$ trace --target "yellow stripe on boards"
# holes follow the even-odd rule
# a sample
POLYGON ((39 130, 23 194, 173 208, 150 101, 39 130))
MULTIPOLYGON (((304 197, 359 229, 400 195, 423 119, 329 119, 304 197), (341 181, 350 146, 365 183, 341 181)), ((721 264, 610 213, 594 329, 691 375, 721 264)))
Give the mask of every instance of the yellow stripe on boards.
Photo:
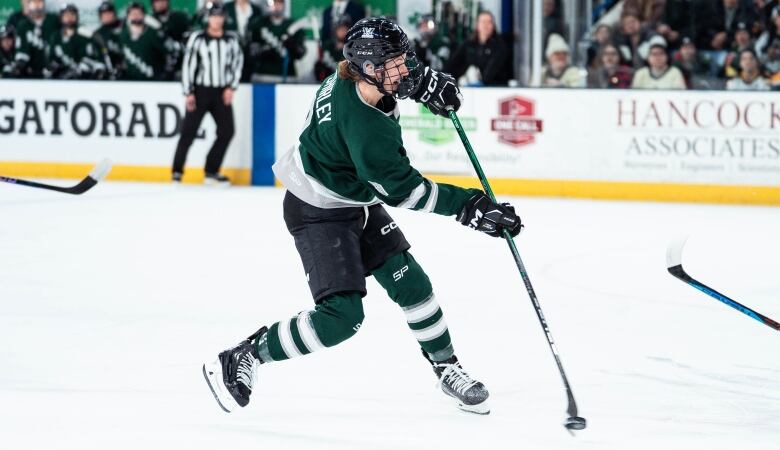
MULTIPOLYGON (((80 179, 88 175, 94 164, 68 163, 14 162, 0 161, 0 175, 17 178, 55 178, 80 179)), ((171 167, 114 165, 106 179, 116 181, 157 182, 169 182, 171 178, 171 167)), ((239 185, 251 185, 252 169, 240 168, 225 168, 220 171, 231 179, 232 184, 239 185)), ((196 168, 187 168, 183 181, 187 183, 202 183, 204 179, 204 170, 196 168)))
MULTIPOLYGON (((780 205, 780 187, 694 184, 591 181, 565 180, 547 180, 491 178, 489 182, 495 194, 501 195, 567 197, 599 199, 682 202, 721 203, 767 205, 780 205)), ((481 188, 479 181, 476 177, 441 175, 428 176, 433 181, 466 187, 481 188)))

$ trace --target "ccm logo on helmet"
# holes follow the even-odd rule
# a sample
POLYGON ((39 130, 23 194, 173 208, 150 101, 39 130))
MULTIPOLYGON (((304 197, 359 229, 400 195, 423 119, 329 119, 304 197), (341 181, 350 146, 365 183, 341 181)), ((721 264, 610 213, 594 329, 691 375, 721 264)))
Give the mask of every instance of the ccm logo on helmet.
POLYGON ((386 235, 388 234, 393 230, 397 228, 397 224, 395 222, 391 222, 391 223, 381 228, 381 230, 380 230, 382 235, 386 235))

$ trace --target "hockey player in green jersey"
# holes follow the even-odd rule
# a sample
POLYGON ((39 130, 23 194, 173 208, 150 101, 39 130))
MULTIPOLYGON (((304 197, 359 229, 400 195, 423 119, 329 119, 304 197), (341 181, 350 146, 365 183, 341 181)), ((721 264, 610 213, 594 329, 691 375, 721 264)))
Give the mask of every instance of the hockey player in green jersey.
POLYGON ((152 0, 152 17, 159 22, 161 30, 165 36, 179 43, 184 43, 185 39, 185 35, 188 31, 190 26, 190 19, 185 12, 170 10, 170 0, 152 0))
POLYGON ((46 66, 46 46, 53 36, 59 32, 59 18, 54 14, 46 12, 44 0, 28 0, 28 15, 23 19, 19 20, 17 30, 17 49, 15 57, 19 71, 22 77, 39 78, 43 77, 43 71, 46 66))
POLYGON ((15 30, 12 25, 0 26, 0 78, 14 78, 19 75, 15 58, 15 43, 16 39, 15 30))
POLYGON ((488 414, 488 392, 484 385, 464 371, 457 359, 444 316, 425 272, 409 251, 411 245, 381 204, 455 217, 459 223, 499 238, 506 229, 513 237, 521 231, 521 221, 510 205, 493 203, 483 192, 429 181, 410 165, 401 137, 397 100, 410 98, 425 105, 433 113, 441 115, 459 108, 462 98, 452 76, 419 66, 404 31, 387 19, 369 18, 357 22, 349 31, 338 72, 323 81, 308 112, 299 142, 275 163, 274 172, 287 189, 283 203, 285 224, 294 238, 315 304, 314 309, 261 328, 236 346, 220 353, 215 361, 204 364, 203 373, 219 405, 228 412, 248 404, 259 366, 300 356, 336 345, 354 335, 360 328, 364 318, 362 298, 366 293, 365 277, 372 275, 404 312, 408 326, 438 378, 442 391, 465 411, 488 414))
POLYGON ((164 38, 159 30, 148 26, 145 22, 145 8, 141 3, 133 2, 128 5, 126 17, 127 24, 120 34, 119 40, 123 56, 123 68, 121 78, 127 80, 159 80, 165 75, 166 51, 164 45, 164 38))
POLYGON ((98 17, 101 24, 99 28, 93 33, 93 40, 98 46, 108 73, 108 77, 112 79, 116 78, 116 71, 121 67, 123 58, 119 37, 122 30, 122 21, 118 19, 115 7, 111 1, 103 1, 98 8, 98 17))
POLYGON ((250 33, 249 42, 250 54, 255 61, 252 80, 271 83, 286 82, 288 78, 297 76, 294 62, 303 57, 305 53, 303 28, 294 29, 292 20, 284 16, 285 7, 284 0, 268 0, 267 17, 253 17, 248 28, 250 33))
POLYGON ((100 55, 96 46, 90 35, 79 29, 79 13, 77 7, 73 4, 65 4, 60 11, 61 31, 52 37, 47 48, 47 66, 44 72, 47 78, 68 79, 90 79, 101 78, 105 71, 105 65, 100 62, 100 55))
POLYGON ((343 49, 347 32, 352 27, 352 22, 350 16, 341 16, 334 21, 332 28, 332 36, 323 42, 319 60, 315 64, 315 78, 320 82, 336 71, 340 61, 344 60, 343 49))

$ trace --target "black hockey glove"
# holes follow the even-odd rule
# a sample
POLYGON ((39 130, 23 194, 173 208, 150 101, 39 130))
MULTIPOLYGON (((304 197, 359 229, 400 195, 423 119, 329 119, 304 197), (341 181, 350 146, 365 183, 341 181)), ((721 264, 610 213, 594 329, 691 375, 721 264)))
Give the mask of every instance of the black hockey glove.
POLYGON ((521 221, 515 212, 513 207, 507 203, 499 204, 495 203, 486 195, 480 192, 469 199, 458 216, 457 219, 461 224, 485 233, 493 237, 502 237, 504 229, 508 230, 511 236, 517 236, 523 228, 521 221))
POLYGON ((458 110, 463 102, 463 97, 458 87, 455 79, 449 74, 433 70, 429 67, 426 67, 421 84, 416 93, 411 96, 412 99, 425 105, 433 114, 448 117, 448 109, 458 110))

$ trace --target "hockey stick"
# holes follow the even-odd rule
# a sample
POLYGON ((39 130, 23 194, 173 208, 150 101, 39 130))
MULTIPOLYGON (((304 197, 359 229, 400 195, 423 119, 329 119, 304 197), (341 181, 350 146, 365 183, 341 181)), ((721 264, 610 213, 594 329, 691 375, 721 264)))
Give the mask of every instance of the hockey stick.
POLYGON ((780 330, 780 323, 777 322, 730 298, 689 276, 682 267, 681 259, 683 248, 687 240, 687 236, 673 240, 669 245, 667 249, 667 268, 670 274, 687 284, 754 319, 776 330, 780 330))
POLYGON ((84 193, 93 187, 110 172, 112 162, 108 159, 104 159, 93 168, 89 175, 76 185, 71 187, 63 187, 14 178, 0 176, 0 182, 5 182, 25 186, 50 190, 71 194, 79 195, 84 193))
MULTIPOLYGON (((582 430, 586 428, 586 419, 578 416, 578 409, 573 394, 547 323, 533 288, 531 282, 512 237, 506 229, 503 235, 508 244, 528 293, 557 365, 566 390, 568 401, 567 412, 569 416, 563 425, 569 430, 582 430)), ((457 131, 485 192, 495 202, 496 200, 491 188, 471 145, 454 110, 449 110, 449 115, 457 131)))

